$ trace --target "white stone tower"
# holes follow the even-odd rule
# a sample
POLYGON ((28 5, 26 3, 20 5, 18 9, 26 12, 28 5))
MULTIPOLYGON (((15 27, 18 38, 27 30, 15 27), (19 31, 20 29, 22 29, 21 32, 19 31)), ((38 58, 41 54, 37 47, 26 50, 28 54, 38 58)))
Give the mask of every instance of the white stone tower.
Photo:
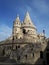
POLYGON ((36 32, 36 28, 32 21, 31 20, 30 16, 27 10, 27 13, 26 13, 24 21, 22 26, 26 31, 26 33, 34 38, 38 37, 37 36, 36 32))
POLYGON ((20 20, 18 15, 16 19, 14 22, 14 28, 13 29, 14 33, 14 37, 15 39, 19 39, 22 38, 22 33, 20 20))

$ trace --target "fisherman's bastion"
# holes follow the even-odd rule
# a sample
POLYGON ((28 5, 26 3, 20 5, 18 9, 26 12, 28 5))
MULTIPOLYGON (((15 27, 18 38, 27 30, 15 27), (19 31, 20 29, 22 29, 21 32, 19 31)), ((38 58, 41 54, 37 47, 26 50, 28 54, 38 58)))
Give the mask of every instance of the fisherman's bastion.
POLYGON ((27 11, 24 18, 23 22, 22 23, 19 17, 18 15, 17 17, 13 22, 12 34, 9 38, 5 40, 0 42, 0 56, 9 57, 10 59, 14 59, 17 63, 21 63, 26 64, 24 63, 28 64, 42 64, 47 62, 46 59, 46 53, 47 52, 43 53, 45 50, 47 46, 47 39, 44 32, 44 29, 42 33, 37 33, 38 30, 37 30, 35 25, 34 25, 32 20, 31 19, 28 11, 27 11), (38 60, 40 57, 40 60, 38 61, 38 60), (39 62, 38 63, 36 63, 37 61, 39 62))

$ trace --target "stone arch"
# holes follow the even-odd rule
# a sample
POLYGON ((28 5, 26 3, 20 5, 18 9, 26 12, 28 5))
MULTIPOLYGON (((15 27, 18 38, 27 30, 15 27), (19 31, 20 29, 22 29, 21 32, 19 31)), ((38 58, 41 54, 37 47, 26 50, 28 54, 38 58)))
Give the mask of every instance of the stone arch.
POLYGON ((3 57, 5 54, 5 48, 3 48, 3 57))
POLYGON ((27 58, 27 53, 25 56, 26 60, 27 58))
POLYGON ((23 28, 23 33, 26 34, 26 30, 24 29, 23 28))

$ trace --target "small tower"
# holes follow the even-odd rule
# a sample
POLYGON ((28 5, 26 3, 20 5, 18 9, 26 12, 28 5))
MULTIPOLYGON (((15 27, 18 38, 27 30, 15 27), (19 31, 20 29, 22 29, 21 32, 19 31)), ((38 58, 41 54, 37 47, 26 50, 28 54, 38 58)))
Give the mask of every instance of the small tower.
POLYGON ((21 38, 22 36, 21 25, 20 20, 18 15, 16 19, 14 22, 14 31, 13 29, 14 34, 14 38, 17 39, 21 38))

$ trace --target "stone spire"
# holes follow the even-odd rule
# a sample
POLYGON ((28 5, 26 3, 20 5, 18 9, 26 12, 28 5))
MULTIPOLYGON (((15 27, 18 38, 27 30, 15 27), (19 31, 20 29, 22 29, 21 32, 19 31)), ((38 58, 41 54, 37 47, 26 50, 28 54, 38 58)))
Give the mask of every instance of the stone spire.
POLYGON ((31 21, 28 11, 27 12, 25 16, 24 22, 26 23, 29 22, 27 23, 31 23, 31 21), (27 21, 27 22, 26 22, 26 21, 27 21))
POLYGON ((25 16, 24 23, 25 24, 31 26, 35 28, 36 28, 31 20, 28 10, 25 16))
POLYGON ((18 26, 19 25, 21 25, 19 16, 18 14, 15 20, 14 24, 18 26))

